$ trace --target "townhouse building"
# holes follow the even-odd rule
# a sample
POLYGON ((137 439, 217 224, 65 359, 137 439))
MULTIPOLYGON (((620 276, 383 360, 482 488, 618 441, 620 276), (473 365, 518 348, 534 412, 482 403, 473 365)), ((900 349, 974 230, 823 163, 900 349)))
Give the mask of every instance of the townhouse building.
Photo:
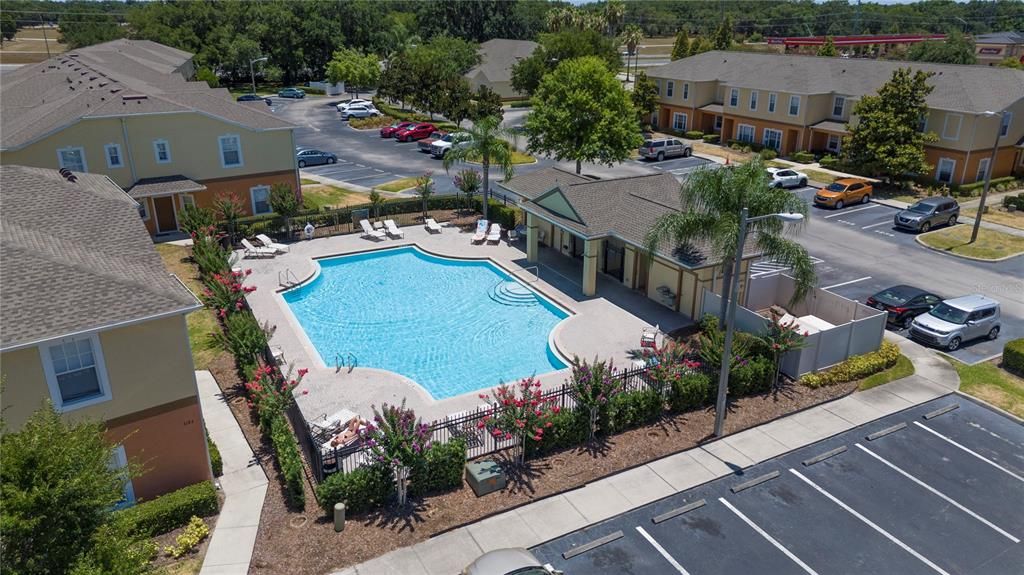
POLYGON ((839 155, 849 126, 857 121, 852 108, 862 97, 876 93, 898 67, 909 67, 933 73, 928 82, 935 88, 927 99, 929 110, 919 128, 937 134, 938 140, 925 147, 932 178, 952 185, 981 181, 990 167, 994 178, 1024 172, 1024 71, 1003 68, 738 52, 711 51, 648 70, 648 75, 658 87, 659 109, 651 121, 659 129, 680 132, 691 130, 720 134, 723 142, 731 140, 756 143, 785 154, 806 150, 839 155), (994 165, 989 166, 993 146, 998 148, 994 165))
POLYGON ((0 163, 104 174, 140 203, 140 213, 151 235, 177 232, 179 213, 186 205, 211 206, 218 197, 234 195, 247 215, 270 213, 270 186, 281 183, 301 194, 294 150, 293 125, 273 115, 264 101, 237 103, 226 89, 212 89, 204 82, 191 81, 195 69, 189 53, 148 41, 118 40, 63 53, 51 59, 6 73, 0 86, 0 163))

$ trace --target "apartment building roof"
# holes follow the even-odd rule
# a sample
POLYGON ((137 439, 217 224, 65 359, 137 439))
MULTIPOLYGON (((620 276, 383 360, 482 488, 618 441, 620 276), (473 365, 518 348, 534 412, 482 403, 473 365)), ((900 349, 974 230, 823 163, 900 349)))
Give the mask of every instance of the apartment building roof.
POLYGON ((0 90, 0 149, 16 149, 83 119, 178 112, 194 112, 207 115, 253 130, 291 129, 295 126, 265 111, 238 104, 226 89, 212 89, 204 82, 188 82, 178 71, 192 56, 186 52, 148 41, 118 40, 67 52, 38 64, 24 66, 5 75, 0 90))
POLYGON ((195 297, 174 277, 167 272, 138 213, 138 204, 106 176, 76 172, 73 182, 56 170, 3 164, 0 168, 0 281, 0 318, 0 349, 19 347, 66 335, 163 315, 183 313, 199 307, 195 297))
POLYGON ((481 58, 481 63, 467 72, 466 76, 471 77, 481 74, 490 82, 506 82, 511 80, 511 68, 521 59, 528 58, 538 46, 536 42, 521 40, 493 39, 480 44, 478 52, 481 58))
POLYGON ((896 69, 909 67, 935 73, 928 82, 935 87, 926 100, 930 108, 973 113, 1003 110, 1024 96, 1024 71, 997 67, 939 64, 882 60, 852 59, 742 52, 711 51, 649 69, 648 76, 693 81, 719 81, 728 86, 802 94, 835 94, 858 96, 876 93, 896 69))

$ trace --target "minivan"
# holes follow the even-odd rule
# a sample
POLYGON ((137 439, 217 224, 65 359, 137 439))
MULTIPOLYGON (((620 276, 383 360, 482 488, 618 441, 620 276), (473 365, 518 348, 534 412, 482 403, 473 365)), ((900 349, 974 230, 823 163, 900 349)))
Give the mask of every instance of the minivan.
POLYGON ((921 232, 928 232, 932 227, 944 225, 954 226, 960 213, 960 207, 956 200, 949 197, 935 196, 923 199, 896 214, 894 218, 894 225, 899 228, 906 228, 921 232))
POLYGON ((660 139, 651 139, 645 140, 639 151, 640 156, 650 159, 655 159, 659 162, 667 157, 689 157, 692 153, 692 146, 674 138, 662 138, 660 139))
POLYGON ((983 337, 993 341, 998 337, 1001 325, 1000 318, 1000 304, 994 300, 979 294, 975 294, 943 301, 929 311, 914 318, 909 333, 911 338, 925 344, 943 348, 952 351, 959 349, 963 342, 983 337))

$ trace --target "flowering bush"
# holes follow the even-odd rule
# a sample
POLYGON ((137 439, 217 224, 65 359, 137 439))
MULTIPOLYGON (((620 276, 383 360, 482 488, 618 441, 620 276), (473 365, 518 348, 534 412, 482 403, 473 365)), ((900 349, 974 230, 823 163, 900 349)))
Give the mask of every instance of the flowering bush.
POLYGON ((185 554, 190 552, 204 539, 208 536, 210 532, 209 528, 201 518, 196 516, 192 516, 188 524, 182 533, 177 536, 175 545, 166 546, 164 550, 166 554, 175 558, 179 558, 185 554))
POLYGON ((412 409, 406 409, 404 398, 400 406, 384 404, 379 412, 375 406, 373 422, 360 431, 361 442, 368 448, 371 457, 384 465, 390 467, 394 476, 399 505, 404 505, 406 501, 409 475, 414 468, 422 471, 425 466, 426 453, 432 448, 430 427, 419 420, 412 409))
POLYGON ((259 416, 261 428, 267 431, 272 420, 276 417, 284 414, 294 401, 293 390, 297 387, 308 370, 299 368, 297 378, 282 376, 277 368, 270 366, 260 366, 255 371, 253 380, 245 384, 250 399, 248 403, 249 407, 256 409, 259 416))
POLYGON ((220 318, 225 319, 227 315, 248 308, 244 296, 256 290, 255 286, 244 286, 242 282, 244 278, 251 274, 251 268, 244 271, 231 271, 224 273, 213 273, 207 282, 203 292, 203 301, 209 308, 214 309, 220 318))
POLYGON ((493 390, 493 398, 481 393, 480 398, 498 406, 485 415, 478 424, 479 428, 487 428, 495 439, 508 441, 516 438, 520 439, 519 461, 522 462, 525 454, 525 446, 528 439, 538 443, 542 441, 546 429, 551 428, 551 416, 560 412, 560 408, 553 404, 553 400, 544 398, 541 389, 541 383, 532 377, 527 377, 513 385, 503 384, 493 390))
POLYGON ((192 259, 197 266, 202 278, 207 278, 216 273, 227 273, 229 269, 229 252, 222 244, 221 237, 212 225, 194 230, 190 234, 192 241, 192 259))
POLYGON ((615 369, 612 361, 599 361, 595 358, 592 364, 574 357, 570 382, 579 408, 589 415, 589 439, 592 439, 599 429, 607 429, 607 408, 610 401, 622 391, 622 380, 614 376, 615 369), (601 421, 605 422, 599 425, 601 421))
POLYGON ((778 384, 778 378, 782 357, 790 351, 803 348, 807 345, 805 339, 809 333, 805 330, 801 333, 795 326, 795 320, 784 324, 779 317, 773 317, 773 320, 769 326, 767 331, 762 337, 771 353, 774 367, 774 372, 771 382, 773 386, 778 384))

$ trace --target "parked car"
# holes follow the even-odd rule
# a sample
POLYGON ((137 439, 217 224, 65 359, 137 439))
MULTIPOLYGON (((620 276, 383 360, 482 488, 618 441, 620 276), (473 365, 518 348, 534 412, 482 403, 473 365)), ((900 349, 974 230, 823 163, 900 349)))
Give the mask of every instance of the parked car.
POLYGON ((404 121, 396 121, 390 125, 382 127, 379 131, 380 137, 385 138, 393 137, 394 133, 399 130, 414 124, 414 122, 404 121))
POLYGON ((964 342, 983 337, 992 340, 997 339, 1001 327, 999 302, 979 294, 975 294, 943 301, 928 312, 918 316, 912 322, 909 334, 911 338, 925 344, 953 351, 957 350, 964 342))
POLYGON ((396 140, 403 142, 409 142, 422 139, 427 137, 431 134, 436 131, 436 127, 432 124, 428 123, 417 123, 396 131, 393 135, 396 140))
POLYGON ((882 290, 866 299, 866 305, 888 312, 888 322, 907 329, 915 317, 932 309, 944 299, 939 296, 916 287, 905 285, 898 285, 882 290))
POLYGON ((431 153, 434 158, 444 158, 453 147, 464 148, 468 146, 473 141, 469 133, 462 132, 451 133, 436 141, 431 146, 431 153))
POLYGON ((351 106, 363 105, 368 106, 375 107, 372 101, 361 99, 357 99, 356 98, 340 103, 336 105, 336 109, 340 112, 342 112, 346 109, 351 106))
POLYGON ((768 186, 773 187, 789 188, 796 187, 803 187, 807 185, 808 179, 807 175, 792 169, 784 168, 768 168, 765 170, 769 173, 771 180, 768 186))
POLYGON ((240 102, 253 101, 258 101, 263 100, 268 106, 272 105, 272 99, 268 97, 263 97, 256 94, 248 93, 250 94, 243 94, 237 97, 236 101, 240 102))
POLYGON ((278 96, 282 98, 290 98, 303 99, 306 94, 304 90, 297 88, 293 87, 289 87, 283 89, 278 92, 278 96))
POLYGON ((338 161, 335 154, 313 149, 298 149, 296 153, 297 164, 299 168, 303 168, 309 166, 327 164, 334 164, 338 161))
POLYGON ((348 120, 352 118, 363 118, 381 116, 381 114, 374 106, 361 105, 349 106, 346 110, 341 112, 341 116, 343 120, 348 120))
POLYGON ((431 146, 434 142, 444 137, 448 133, 441 131, 435 131, 426 138, 419 141, 417 147, 418 147, 418 151, 428 153, 430 152, 431 146))
POLYGON ((490 551, 480 556, 462 571, 462 575, 562 575, 562 572, 554 569, 549 565, 544 565, 528 550, 521 548, 505 548, 490 551))
POLYGON ((866 204, 870 201, 873 189, 872 184, 864 180, 853 178, 841 178, 826 187, 819 190, 814 197, 814 204, 839 209, 847 205, 858 203, 866 204))
POLYGON ((643 157, 659 161, 663 160, 667 157, 689 157, 692 153, 692 146, 678 139, 672 138, 662 138, 658 139, 651 139, 645 140, 639 150, 639 154, 643 157))
POLYGON ((896 214, 894 218, 895 227, 910 229, 921 232, 928 232, 932 227, 944 225, 952 226, 956 224, 960 209, 958 202, 950 197, 935 196, 923 199, 896 214))

